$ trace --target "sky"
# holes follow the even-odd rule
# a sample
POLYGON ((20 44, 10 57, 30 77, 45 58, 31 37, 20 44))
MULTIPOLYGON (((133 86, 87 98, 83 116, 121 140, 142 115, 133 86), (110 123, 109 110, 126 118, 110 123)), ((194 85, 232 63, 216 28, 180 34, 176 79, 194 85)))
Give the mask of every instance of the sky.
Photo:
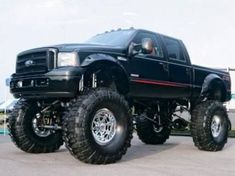
MULTIPOLYGON (((15 70, 16 55, 20 52, 27 49, 55 44, 68 43, 81 43, 92 36, 98 33, 113 29, 132 27, 146 29, 161 33, 181 39, 185 44, 191 57, 192 63, 210 67, 235 67, 235 9, 234 11, 235 1, 231 0, 148 0, 141 1, 137 0, 60 0, 0 0, 0 91, 0 103, 4 98, 6 92, 10 92, 5 87, 5 78, 9 77, 15 70)), ((7 93, 7 98, 12 97, 7 93)))

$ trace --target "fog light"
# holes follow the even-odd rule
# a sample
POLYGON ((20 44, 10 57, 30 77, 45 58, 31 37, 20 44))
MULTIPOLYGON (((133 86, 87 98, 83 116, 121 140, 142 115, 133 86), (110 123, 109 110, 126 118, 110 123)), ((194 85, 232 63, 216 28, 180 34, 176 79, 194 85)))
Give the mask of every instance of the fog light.
POLYGON ((40 79, 36 80, 36 86, 39 87, 44 87, 49 85, 49 80, 47 79, 40 79))
POLYGON ((31 80, 30 85, 32 88, 34 85, 34 80, 31 80))
POLYGON ((23 88, 23 82, 22 81, 18 81, 17 83, 17 87, 21 88, 22 86, 23 88))

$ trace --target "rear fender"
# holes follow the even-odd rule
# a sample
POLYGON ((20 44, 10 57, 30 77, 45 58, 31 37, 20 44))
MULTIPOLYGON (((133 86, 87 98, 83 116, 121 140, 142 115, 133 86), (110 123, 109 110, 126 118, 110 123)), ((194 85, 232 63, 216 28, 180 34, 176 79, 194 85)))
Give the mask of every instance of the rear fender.
POLYGON ((202 87, 201 94, 200 96, 202 97, 206 97, 211 90, 212 90, 213 86, 215 86, 215 84, 219 86, 220 86, 223 96, 223 101, 226 97, 226 91, 224 82, 218 75, 214 74, 209 74, 204 80, 202 87))

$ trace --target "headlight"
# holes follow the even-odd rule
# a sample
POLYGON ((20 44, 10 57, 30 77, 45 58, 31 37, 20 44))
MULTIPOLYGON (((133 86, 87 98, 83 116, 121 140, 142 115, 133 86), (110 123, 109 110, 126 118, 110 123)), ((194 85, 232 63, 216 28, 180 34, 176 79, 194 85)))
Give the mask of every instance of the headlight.
POLYGON ((58 54, 57 65, 58 67, 69 66, 77 66, 79 65, 78 60, 78 54, 75 52, 59 52, 58 54))

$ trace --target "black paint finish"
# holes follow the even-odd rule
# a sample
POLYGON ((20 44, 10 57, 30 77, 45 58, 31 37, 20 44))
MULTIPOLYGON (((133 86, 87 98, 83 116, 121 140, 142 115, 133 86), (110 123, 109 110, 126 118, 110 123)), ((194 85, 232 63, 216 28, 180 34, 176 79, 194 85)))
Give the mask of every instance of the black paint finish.
MULTIPOLYGON (((195 99, 207 91, 214 80, 220 81, 225 89, 225 97, 224 101, 230 100, 231 96, 231 83, 229 73, 200 66, 192 65, 186 49, 182 41, 156 33, 144 30, 131 29, 126 31, 133 30, 132 35, 128 38, 123 46, 116 46, 92 44, 65 44, 33 49, 20 53, 17 58, 17 65, 16 72, 12 76, 10 91, 15 97, 36 98, 43 98, 52 97, 56 98, 65 97, 70 98, 76 96, 78 89, 79 81, 82 75, 90 65, 104 62, 113 63, 123 71, 127 81, 128 85, 122 85, 127 87, 127 91, 126 96, 133 98, 147 98, 156 99, 160 98, 175 99, 195 99), (141 53, 141 49, 136 49, 135 54, 128 53, 131 44, 137 40, 134 38, 142 33, 149 34, 158 45, 155 49, 157 54, 154 55, 141 53), (76 67, 70 67, 56 68, 56 61, 58 52, 77 52, 80 65, 76 67), (33 60, 36 64, 25 68, 24 64, 26 60, 33 60), (22 81, 24 85, 22 88, 16 86, 19 81, 22 81)), ((135 45, 140 44, 135 42, 135 45)))

